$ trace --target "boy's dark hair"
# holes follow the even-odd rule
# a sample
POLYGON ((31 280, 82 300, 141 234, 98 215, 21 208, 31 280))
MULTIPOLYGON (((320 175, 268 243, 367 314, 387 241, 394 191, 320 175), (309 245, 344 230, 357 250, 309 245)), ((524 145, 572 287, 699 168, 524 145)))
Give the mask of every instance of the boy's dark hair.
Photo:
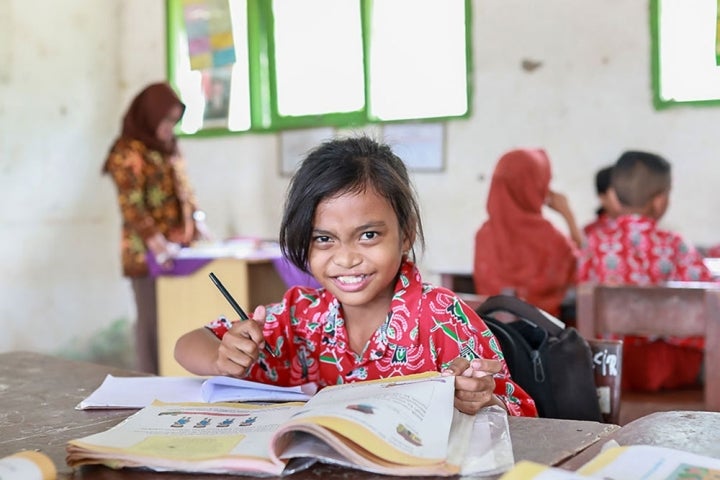
POLYGON ((371 188, 390 203, 397 217, 401 234, 416 240, 424 248, 424 237, 418 202, 403 161, 393 153, 390 147, 364 136, 329 140, 318 146, 308 154, 291 180, 285 202, 279 237, 279 241, 282 252, 293 264, 304 271, 308 272, 308 258, 312 236, 314 215, 318 204, 323 200, 343 193, 361 193, 371 188))
POLYGON ((645 206, 657 195, 669 190, 671 185, 671 166, 669 162, 657 154, 640 151, 626 151, 619 158, 612 170, 612 186, 620 203, 624 206, 634 208, 641 208, 645 206))

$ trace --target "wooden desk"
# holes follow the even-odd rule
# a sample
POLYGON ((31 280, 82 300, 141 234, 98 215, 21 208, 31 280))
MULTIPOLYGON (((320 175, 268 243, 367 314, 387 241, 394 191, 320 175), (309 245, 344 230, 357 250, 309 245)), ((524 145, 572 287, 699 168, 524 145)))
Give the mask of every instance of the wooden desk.
POLYGON ((159 373, 165 376, 180 376, 191 375, 174 360, 174 347, 177 340, 182 334, 204 325, 222 315, 236 319, 236 314, 208 277, 210 272, 214 272, 242 307, 250 314, 257 305, 280 301, 287 288, 274 266, 272 258, 267 258, 219 258, 212 261, 190 275, 157 277, 158 339, 159 373))
POLYGON ((590 460, 599 453, 605 441, 614 440, 621 445, 631 445, 642 444, 669 447, 716 458, 720 458, 720 413, 716 412, 688 411, 671 411, 667 412, 656 412, 631 422, 567 461, 561 464, 562 468, 575 470, 590 460))
MULTIPOLYGON (((99 365, 72 361, 30 352, 0 353, 0 458, 25 449, 37 449, 46 453, 54 460, 59 472, 58 479, 109 480, 135 479, 176 480, 188 480, 188 474, 147 472, 132 470, 115 471, 105 467, 86 467, 73 472, 65 463, 65 446, 67 441, 105 430, 117 424, 136 410, 112 410, 78 411, 73 409, 77 404, 99 386, 107 373, 120 376, 134 376, 142 374, 99 365)), ((581 421, 510 417, 509 422, 515 461, 524 459, 555 465, 565 461, 617 430, 619 426, 581 421)), ((309 470, 291 476, 296 480, 314 480, 325 477, 347 480, 366 479, 389 480, 391 477, 318 464, 309 470)), ((192 479, 217 480, 237 480, 238 476, 210 475, 192 475, 192 479)))
POLYGON ((720 411, 720 371, 717 367, 720 363, 720 283, 680 283, 670 286, 598 286, 586 284, 579 285, 577 301, 578 308, 577 329, 587 339, 606 333, 613 333, 623 335, 696 336, 703 336, 705 340, 704 373, 705 406, 707 410, 720 411))

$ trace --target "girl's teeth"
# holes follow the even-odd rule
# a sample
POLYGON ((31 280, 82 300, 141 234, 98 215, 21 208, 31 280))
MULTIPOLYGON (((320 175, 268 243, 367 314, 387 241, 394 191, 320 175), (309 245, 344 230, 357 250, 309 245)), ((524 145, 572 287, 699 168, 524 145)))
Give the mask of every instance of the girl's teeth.
POLYGON ((343 283, 350 284, 357 283, 361 282, 363 277, 361 276, 342 276, 337 279, 343 283))

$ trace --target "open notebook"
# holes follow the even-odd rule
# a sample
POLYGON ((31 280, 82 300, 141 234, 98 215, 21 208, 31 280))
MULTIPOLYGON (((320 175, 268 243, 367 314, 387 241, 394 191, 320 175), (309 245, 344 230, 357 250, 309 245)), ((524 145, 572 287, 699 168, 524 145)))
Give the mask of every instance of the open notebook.
POLYGON ((94 409, 127 409, 143 408, 149 405, 155 400, 166 402, 226 402, 231 401, 254 402, 271 402, 306 401, 316 393, 318 385, 311 383, 294 387, 282 387, 229 377, 219 376, 207 378, 203 377, 167 377, 159 376, 137 377, 118 377, 108 374, 102 384, 74 408, 79 410, 94 409))

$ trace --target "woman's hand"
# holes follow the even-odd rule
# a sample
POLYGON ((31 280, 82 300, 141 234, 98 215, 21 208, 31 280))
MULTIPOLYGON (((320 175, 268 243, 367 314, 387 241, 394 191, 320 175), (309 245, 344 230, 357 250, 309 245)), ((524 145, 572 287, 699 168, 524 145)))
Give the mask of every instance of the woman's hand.
POLYGON ((173 259, 178 253, 180 249, 179 245, 173 242, 169 242, 163 234, 159 232, 147 239, 146 244, 149 251, 153 254, 155 261, 162 269, 167 270, 172 269, 173 265, 173 259))

